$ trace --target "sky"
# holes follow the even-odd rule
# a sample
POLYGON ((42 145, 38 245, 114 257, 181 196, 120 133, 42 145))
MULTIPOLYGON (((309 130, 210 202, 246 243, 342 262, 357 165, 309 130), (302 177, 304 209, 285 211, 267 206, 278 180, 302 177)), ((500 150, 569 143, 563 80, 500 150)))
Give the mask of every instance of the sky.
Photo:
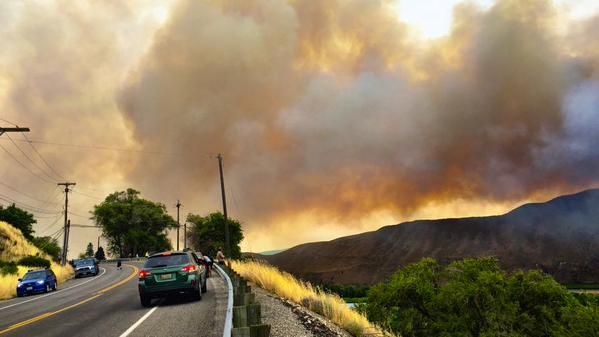
MULTIPOLYGON (((63 194, 56 185, 56 181, 77 181, 69 200, 72 223, 91 226, 89 211, 109 193, 133 186, 142 196, 165 204, 174 217, 176 200, 182 200, 182 219, 187 213, 204 214, 221 209, 216 154, 223 153, 229 213, 244 224, 243 250, 259 252, 358 233, 413 219, 499 214, 527 201, 543 201, 558 195, 599 186, 596 174, 599 164, 599 44, 595 36, 599 28, 599 5, 596 1, 504 0, 493 1, 291 0, 162 1, 151 0, 71 2, 70 1, 0 1, 0 125, 16 124, 32 128, 26 139, 19 134, 0 136, 0 203, 15 201, 36 214, 40 222, 34 226, 38 235, 60 235, 63 194)), ((99 230, 74 226, 71 235, 71 258, 83 251, 88 242, 97 243, 99 230)))

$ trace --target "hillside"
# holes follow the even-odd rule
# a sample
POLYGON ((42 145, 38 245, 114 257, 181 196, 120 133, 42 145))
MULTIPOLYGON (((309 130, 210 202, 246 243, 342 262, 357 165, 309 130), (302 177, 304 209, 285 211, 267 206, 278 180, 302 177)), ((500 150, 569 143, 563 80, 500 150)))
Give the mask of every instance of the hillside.
POLYGON ((424 257, 433 257, 444 263, 465 257, 486 256, 497 256, 503 266, 511 270, 521 268, 540 268, 556 277, 560 282, 599 282, 599 188, 571 195, 563 196, 544 203, 525 204, 506 214, 498 216, 413 221, 381 228, 376 231, 340 238, 331 241, 303 244, 272 256, 262 256, 265 260, 304 279, 318 283, 351 284, 372 284, 382 281, 400 267, 417 261, 424 257))
MULTIPOLYGON (((19 259, 29 255, 37 255, 49 260, 52 259, 24 238, 20 230, 17 229, 4 222, 0 222, 0 260, 8 262, 18 262, 19 259)), ((22 277, 25 272, 31 268, 23 266, 19 266, 18 274, 10 274, 4 275, 0 274, 0 299, 10 298, 16 296, 16 287, 18 278, 22 277)), ((74 272, 70 265, 62 266, 52 261, 51 268, 56 274, 59 284, 65 281, 73 276, 74 272)))

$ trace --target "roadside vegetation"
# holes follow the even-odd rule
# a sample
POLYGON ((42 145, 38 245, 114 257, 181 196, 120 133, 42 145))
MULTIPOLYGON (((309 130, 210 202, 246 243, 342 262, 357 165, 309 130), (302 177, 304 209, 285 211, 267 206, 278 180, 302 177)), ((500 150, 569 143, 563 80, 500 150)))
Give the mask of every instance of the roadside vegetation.
POLYGON ((33 226, 37 221, 34 216, 34 215, 18 207, 14 204, 5 207, 0 205, 0 220, 10 224, 14 227, 20 230, 23 236, 41 250, 55 260, 59 259, 62 250, 55 238, 49 236, 35 237, 34 235, 33 226))
POLYGON ((509 274, 501 270, 498 261, 492 258, 459 260, 444 267, 432 259, 426 259, 402 269, 392 276, 388 282, 376 286, 369 290, 367 304, 358 307, 370 320, 388 332, 406 337, 445 336, 483 336, 582 337, 599 336, 599 301, 594 296, 573 294, 549 276, 539 271, 517 272, 509 274))
MULTIPOLYGON (((173 249, 167 235, 167 230, 177 228, 177 223, 167 212, 165 205, 141 198, 139 191, 130 188, 125 191, 115 192, 107 196, 103 202, 93 207, 92 218, 96 224, 102 228, 102 235, 108 242, 108 251, 114 255, 121 257, 127 257, 144 256, 148 254, 173 249)), ((84 254, 89 256, 89 251, 84 254)))
MULTIPOLYGON (((222 248, 224 253, 225 234, 224 227, 225 222, 223 213, 217 212, 204 216, 189 213, 186 219, 191 225, 188 231, 188 238, 190 246, 208 256, 215 257, 218 250, 222 248)), ((229 218, 228 220, 230 236, 231 254, 231 258, 238 260, 241 256, 240 242, 244 239, 240 221, 229 218)))
POLYGON ((346 302, 336 294, 330 293, 322 289, 297 279, 289 273, 283 272, 272 266, 260 262, 252 261, 232 261, 232 268, 236 271, 243 277, 250 281, 255 283, 262 288, 283 298, 294 302, 303 306, 329 319, 333 322, 353 335, 359 337, 381 332, 371 324, 363 315, 356 311, 349 308, 346 302))
POLYGON ((57 277, 59 284, 73 277, 74 271, 70 265, 62 266, 51 256, 41 250, 25 237, 20 230, 0 220, 0 299, 8 299, 16 296, 16 287, 19 279, 30 269, 49 267, 53 270, 57 277))
POLYGON ((369 286, 363 285, 344 285, 326 284, 321 287, 329 292, 334 293, 338 295, 344 299, 348 303, 363 303, 367 301, 369 286))

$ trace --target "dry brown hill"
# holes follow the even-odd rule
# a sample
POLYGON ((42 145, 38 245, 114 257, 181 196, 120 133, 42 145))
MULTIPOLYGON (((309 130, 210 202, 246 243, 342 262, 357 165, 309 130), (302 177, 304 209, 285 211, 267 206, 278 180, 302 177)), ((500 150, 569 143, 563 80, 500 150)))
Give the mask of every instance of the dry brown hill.
POLYGON ((559 197, 545 203, 526 204, 504 215, 496 216, 416 221, 384 227, 376 231, 340 238, 331 241, 303 244, 275 255, 261 257, 271 263, 302 278, 316 283, 353 284, 372 284, 383 280, 403 265, 415 262, 424 257, 432 257, 444 262, 467 257, 486 256, 497 256, 503 265, 510 270, 521 268, 540 268, 553 275, 561 282, 599 282, 599 189, 559 197))

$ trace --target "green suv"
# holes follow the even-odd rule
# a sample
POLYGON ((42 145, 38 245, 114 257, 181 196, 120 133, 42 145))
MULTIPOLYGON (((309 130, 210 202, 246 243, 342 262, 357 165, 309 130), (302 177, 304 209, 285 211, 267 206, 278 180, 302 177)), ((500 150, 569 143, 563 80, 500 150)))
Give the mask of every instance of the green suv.
POLYGON ((194 252, 165 252, 153 255, 149 257, 147 262, 139 273, 139 280, 138 285, 141 304, 145 307, 150 306, 152 298, 159 297, 174 293, 188 293, 200 300, 203 292, 206 292, 206 270, 202 260, 194 252))

